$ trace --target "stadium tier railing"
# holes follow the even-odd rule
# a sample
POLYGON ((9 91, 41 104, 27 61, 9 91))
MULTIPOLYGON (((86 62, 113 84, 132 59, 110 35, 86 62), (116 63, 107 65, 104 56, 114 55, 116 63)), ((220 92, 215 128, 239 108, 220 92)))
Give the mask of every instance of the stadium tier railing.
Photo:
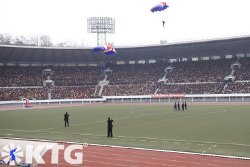
MULTIPOLYGON (((79 104, 100 103, 169 103, 178 101, 195 102, 229 102, 250 102, 250 94, 194 94, 190 95, 186 94, 158 94, 154 95, 150 95, 130 96, 104 96, 101 98, 78 99, 62 99, 40 100, 29 100, 31 108, 32 106, 47 105, 66 105, 79 104)), ((1 106, 5 105, 9 105, 24 106, 25 102, 24 100, 19 100, 15 101, 0 101, 1 106)))

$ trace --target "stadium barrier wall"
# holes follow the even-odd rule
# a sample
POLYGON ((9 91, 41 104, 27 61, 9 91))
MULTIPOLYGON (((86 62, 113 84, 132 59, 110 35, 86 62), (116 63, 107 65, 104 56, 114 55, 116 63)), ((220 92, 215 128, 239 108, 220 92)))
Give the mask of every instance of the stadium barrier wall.
MULTIPOLYGON (((155 95, 151 95, 129 96, 104 96, 101 98, 79 99, 62 99, 40 100, 29 100, 30 104, 30 106, 48 105, 75 104, 79 104, 100 103, 170 103, 178 101, 195 102, 228 102, 250 102, 250 94, 194 94, 190 95, 180 94, 170 94, 166 95, 159 94, 155 95)), ((0 101, 0 105, 6 105, 25 106, 25 101, 23 100, 19 100, 17 101, 0 101)))
POLYGON ((156 95, 136 96, 102 96, 107 100, 104 102, 117 103, 166 103, 170 103, 178 101, 195 102, 250 102, 250 94, 191 94, 168 94, 166 95, 158 94, 156 95))
MULTIPOLYGON (((107 100, 104 98, 93 98, 89 99, 59 99, 41 100, 29 100, 31 108, 33 106, 50 105, 64 105, 69 104, 67 105, 74 104, 78 104, 95 103, 102 103, 107 100)), ((17 106, 21 106, 25 107, 26 101, 24 100, 17 100, 15 101, 0 101, 0 106, 3 105, 17 106)))

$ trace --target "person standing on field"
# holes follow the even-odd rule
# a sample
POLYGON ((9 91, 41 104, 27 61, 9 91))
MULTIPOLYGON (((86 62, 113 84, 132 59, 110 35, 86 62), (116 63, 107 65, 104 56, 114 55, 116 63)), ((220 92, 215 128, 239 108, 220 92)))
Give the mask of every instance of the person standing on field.
POLYGON ((113 131, 112 133, 113 125, 113 121, 112 118, 111 120, 109 116, 107 122, 107 126, 108 132, 107 137, 111 137, 112 139, 113 135, 113 131))
POLYGON ((175 101, 174 107, 174 111, 177 111, 177 105, 175 101))
POLYGON ((180 103, 178 101, 177 108, 178 106, 178 111, 180 111, 180 103))
POLYGON ((185 111, 185 106, 183 102, 182 105, 182 111, 185 111))
POLYGON ((185 105, 185 110, 187 110, 187 104, 185 100, 184 107, 185 105))
POLYGON ((69 127, 69 114, 66 112, 64 115, 65 128, 66 126, 69 127))

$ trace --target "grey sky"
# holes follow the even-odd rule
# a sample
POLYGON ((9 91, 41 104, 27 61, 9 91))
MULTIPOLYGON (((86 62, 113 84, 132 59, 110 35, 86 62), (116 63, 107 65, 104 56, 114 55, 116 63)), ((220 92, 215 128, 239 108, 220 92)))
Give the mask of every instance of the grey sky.
POLYGON ((87 34, 87 27, 86 23, 87 17, 100 16, 112 17, 116 19, 116 33, 112 35, 107 35, 107 41, 112 42, 117 46, 145 44, 152 44, 159 43, 160 40, 166 40, 169 42, 175 42, 237 36, 246 35, 250 35, 250 22, 249 20, 250 12, 249 8, 250 4, 250 0, 239 0, 235 1, 227 0, 171 0, 165 1, 170 7, 166 10, 160 13, 151 13, 150 8, 162 1, 152 0, 0 0, 0 33, 8 33, 12 35, 20 35, 31 36, 39 34, 48 34, 52 38, 54 42, 69 40, 75 41, 86 46, 94 46, 96 43, 96 34, 87 34), (165 29, 162 28, 161 20, 166 20, 165 29))

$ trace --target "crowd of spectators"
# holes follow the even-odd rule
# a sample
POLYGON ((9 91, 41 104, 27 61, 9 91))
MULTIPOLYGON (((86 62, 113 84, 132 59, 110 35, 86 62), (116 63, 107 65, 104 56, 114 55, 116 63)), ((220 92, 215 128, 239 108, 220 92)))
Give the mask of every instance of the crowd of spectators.
POLYGON ((191 61, 183 62, 177 62, 172 65, 174 68, 171 73, 170 72, 167 76, 169 84, 170 83, 180 83, 201 82, 223 82, 225 76, 231 73, 230 65, 234 62, 230 59, 220 59, 218 60, 201 61, 197 61, 189 62, 191 61))
POLYGON ((74 99, 85 98, 89 98, 94 97, 95 87, 96 86, 86 86, 84 87, 54 87, 56 88, 52 89, 51 95, 52 93, 52 99, 74 99))
POLYGON ((245 80, 250 80, 250 58, 241 58, 239 61, 240 65, 241 64, 240 68, 238 68, 236 69, 234 74, 236 78, 236 80, 240 80, 238 81, 245 80))
POLYGON ((168 63, 144 64, 112 66, 113 71, 108 78, 110 81, 110 85, 104 89, 103 95, 115 95, 138 95, 160 93, 179 93, 194 94, 217 93, 222 93, 224 82, 224 77, 231 72, 230 66, 234 61, 231 59, 222 59, 218 60, 203 61, 191 62, 190 61, 184 62, 178 62, 170 64, 168 63), (170 67, 174 68, 166 73, 167 84, 158 84, 158 80, 163 77, 166 72, 165 67, 170 67), (210 83, 202 84, 205 82, 217 82, 215 83, 210 83), (185 83, 183 84, 168 84, 170 83, 185 83))
MULTIPOLYGON (((149 64, 132 64, 116 65, 112 64, 108 67, 113 71, 107 73, 109 85, 104 87, 102 94, 104 96, 135 95, 144 95, 157 93, 160 94, 176 93, 195 94, 228 93, 250 93, 249 82, 239 82, 237 81, 250 80, 250 58, 243 58, 239 60, 241 66, 236 68, 234 74, 236 78, 236 82, 228 83, 227 89, 223 90, 225 84, 224 81, 224 77, 231 73, 232 69, 229 67, 236 61, 233 59, 225 59, 190 62, 192 61, 170 63, 166 62, 149 64), (158 83, 158 80, 162 78, 166 74, 166 82, 158 83), (166 73, 166 67, 172 67, 172 69, 166 73)), ((73 98, 89 98, 94 96, 100 92, 96 89, 98 84, 104 77, 100 70, 100 67, 34 67, 2 66, 0 69, 0 100, 19 100, 21 96, 31 99, 48 99, 48 90, 46 87, 42 88, 44 80, 48 77, 42 73, 45 68, 50 68, 53 72, 49 78, 55 82, 51 92, 52 98, 56 99, 73 98)))
POLYGON ((100 80, 101 75, 100 74, 100 69, 97 67, 56 67, 52 69, 54 72, 54 74, 52 78, 54 81, 56 86, 76 86, 93 85, 97 85, 100 80))
POLYGON ((159 78, 161 78, 164 74, 164 69, 166 68, 167 64, 168 63, 156 63, 154 64, 133 64, 115 65, 111 66, 112 71, 113 72, 108 75, 108 81, 109 79, 111 85, 128 84, 144 84, 157 82, 159 78))
POLYGON ((42 74, 42 67, 17 67, 15 66, 11 67, 7 66, 4 66, 0 67, 0 87, 5 87, 24 86, 42 86, 43 80, 45 79, 42 74))
POLYGON ((1 88, 0 91, 0 101, 15 100, 21 100, 22 98, 33 99, 41 100, 42 99, 47 99, 48 95, 47 94, 47 89, 45 88, 1 88))
POLYGON ((117 96, 121 95, 125 96, 132 95, 147 95, 154 94, 154 93, 156 89, 156 85, 154 84, 122 84, 120 85, 110 85, 105 87, 104 89, 103 96, 117 96))
POLYGON ((101 77, 99 68, 97 67, 29 67, 31 66, 25 67, 15 67, 17 66, 11 67, 4 66, 0 67, 0 87, 4 87, 25 86, 41 86, 43 85, 43 81, 46 80, 46 75, 43 74, 43 69, 48 68, 52 70, 54 74, 50 77, 54 82, 56 86, 76 86, 93 85, 97 85, 101 77))
POLYGON ((157 94, 171 94, 176 93, 176 94, 180 93, 187 94, 217 94, 222 93, 222 91, 224 84, 222 83, 195 83, 191 84, 170 84, 164 85, 166 84, 161 84, 158 88, 157 94))
POLYGON ((226 87, 224 94, 225 93, 250 93, 250 82, 236 82, 232 83, 228 83, 227 89, 226 87))
MULTIPOLYGON (((38 100, 47 99, 48 97, 48 91, 50 91, 46 88, 1 88, 0 91, 0 101, 13 100, 20 100, 23 98, 38 100)), ((94 97, 95 86, 87 86, 85 87, 55 87, 52 89, 51 90, 51 98, 54 99, 70 99, 85 98, 89 98, 94 97)))

